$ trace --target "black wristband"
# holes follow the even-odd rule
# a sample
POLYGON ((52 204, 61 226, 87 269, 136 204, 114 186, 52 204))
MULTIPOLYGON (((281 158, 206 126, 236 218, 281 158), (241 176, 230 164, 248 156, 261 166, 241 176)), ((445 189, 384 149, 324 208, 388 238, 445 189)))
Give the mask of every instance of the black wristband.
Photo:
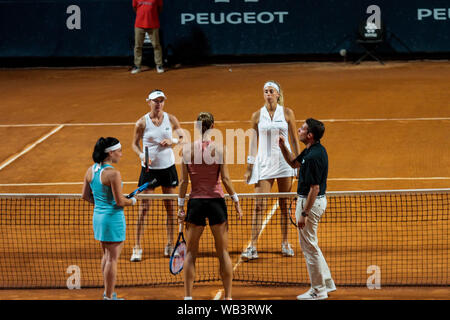
POLYGON ((304 211, 302 211, 301 214, 303 217, 307 217, 309 215, 304 211))

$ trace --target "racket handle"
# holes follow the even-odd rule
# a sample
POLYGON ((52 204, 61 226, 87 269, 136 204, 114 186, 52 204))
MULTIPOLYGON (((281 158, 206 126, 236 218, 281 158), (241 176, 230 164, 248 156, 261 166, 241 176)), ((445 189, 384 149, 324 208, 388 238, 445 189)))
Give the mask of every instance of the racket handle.
POLYGON ((149 157, 148 148, 146 145, 145 150, 145 162, 146 172, 150 171, 149 170, 149 157))
POLYGON ((179 232, 181 233, 183 230, 183 225, 184 225, 182 221, 179 225, 179 232))

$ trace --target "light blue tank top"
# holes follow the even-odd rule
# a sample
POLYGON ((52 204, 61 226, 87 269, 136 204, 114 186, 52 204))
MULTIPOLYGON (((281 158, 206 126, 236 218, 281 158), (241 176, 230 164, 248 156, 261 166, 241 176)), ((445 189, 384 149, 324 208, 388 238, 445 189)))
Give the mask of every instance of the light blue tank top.
POLYGON ((112 166, 107 164, 106 165, 97 163, 92 166, 93 177, 90 183, 90 185, 93 195, 95 204, 94 209, 94 214, 106 214, 123 213, 123 207, 119 207, 116 203, 110 186, 103 185, 101 181, 101 175, 104 169, 109 167, 113 168, 112 166))

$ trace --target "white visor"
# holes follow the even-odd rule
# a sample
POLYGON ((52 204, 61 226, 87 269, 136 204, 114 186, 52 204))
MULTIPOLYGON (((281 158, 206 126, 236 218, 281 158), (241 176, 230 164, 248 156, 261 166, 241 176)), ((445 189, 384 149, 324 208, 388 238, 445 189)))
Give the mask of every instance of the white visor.
POLYGON ((155 91, 151 93, 150 93, 147 99, 146 100, 147 102, 151 100, 153 100, 157 98, 162 97, 165 99, 167 99, 163 92, 161 91, 155 91))
POLYGON ((122 147, 120 143, 120 142, 116 144, 107 148, 105 148, 104 152, 107 153, 120 149, 122 147))
POLYGON ((270 82, 267 82, 265 83, 263 88, 264 90, 269 87, 271 87, 275 88, 278 92, 279 94, 280 92, 280 88, 276 83, 272 82, 268 81, 270 82))

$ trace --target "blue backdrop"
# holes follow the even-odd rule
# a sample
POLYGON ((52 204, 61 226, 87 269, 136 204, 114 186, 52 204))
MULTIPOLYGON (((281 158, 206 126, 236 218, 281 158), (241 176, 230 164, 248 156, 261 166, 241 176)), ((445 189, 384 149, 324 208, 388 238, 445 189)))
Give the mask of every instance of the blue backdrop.
MULTIPOLYGON (((381 18, 387 29, 387 41, 383 50, 395 53, 450 53, 450 1, 445 0, 235 0, 165 0, 161 21, 161 39, 166 54, 188 57, 228 55, 322 54, 336 53, 343 47, 350 52, 360 50, 355 44, 356 33, 360 22, 367 19, 371 14, 365 13, 369 5, 377 5, 380 9, 381 18)), ((0 57, 129 57, 133 55, 134 30, 134 13, 131 6, 131 0, 41 0, 27 1, 23 0, 7 1, 0 0, 0 57)))

